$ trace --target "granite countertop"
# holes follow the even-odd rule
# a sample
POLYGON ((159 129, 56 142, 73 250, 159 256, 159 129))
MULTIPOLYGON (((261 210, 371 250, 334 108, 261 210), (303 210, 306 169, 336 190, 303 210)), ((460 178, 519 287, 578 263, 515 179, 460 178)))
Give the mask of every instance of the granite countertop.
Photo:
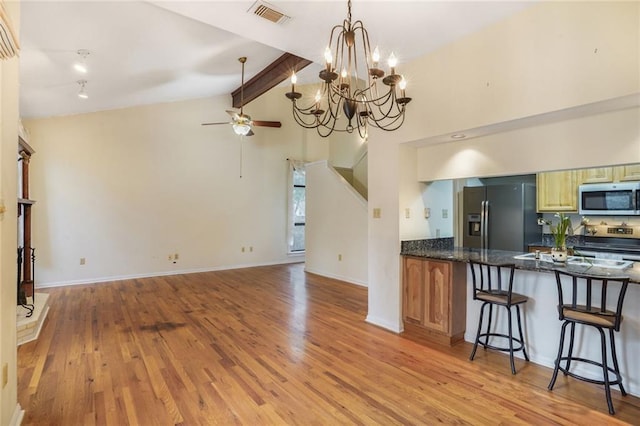
POLYGON ((598 276, 628 276, 633 283, 640 284, 640 262, 635 262, 633 267, 622 270, 579 265, 567 264, 567 265, 531 259, 522 260, 513 258, 515 256, 525 254, 521 252, 475 249, 456 247, 447 248, 427 247, 412 247, 403 244, 401 255, 421 257, 443 260, 463 262, 469 262, 469 260, 476 260, 494 263, 514 263, 517 269, 551 273, 556 270, 583 273, 598 276))

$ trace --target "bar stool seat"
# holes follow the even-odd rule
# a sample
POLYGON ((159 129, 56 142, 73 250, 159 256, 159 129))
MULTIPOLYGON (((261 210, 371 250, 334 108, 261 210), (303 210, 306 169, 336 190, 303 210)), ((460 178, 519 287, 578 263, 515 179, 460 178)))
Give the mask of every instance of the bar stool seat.
POLYGON ((627 395, 623 385, 615 347, 614 332, 618 332, 623 318, 622 309, 624 299, 629 281, 629 277, 606 277, 555 270, 558 293, 558 306, 559 318, 562 322, 558 354, 555 361, 553 374, 547 389, 552 390, 557 379, 558 371, 577 379, 604 386, 609 413, 615 414, 610 391, 611 385, 618 385, 622 395, 627 395), (577 324, 594 327, 600 334, 601 360, 589 359, 572 354, 576 337, 575 329, 577 324), (570 370, 573 361, 590 364, 602 368, 602 379, 596 379, 578 374, 570 370), (607 357, 607 341, 604 330, 608 330, 611 356, 611 365, 607 357), (567 327, 570 328, 568 352, 564 354, 564 347, 567 327))
POLYGON ((474 288, 473 295, 474 300, 479 300, 483 303, 481 307, 477 333, 470 359, 474 359, 479 344, 487 349, 509 352, 512 374, 516 374, 514 358, 514 352, 522 351, 526 361, 530 361, 525 346, 521 320, 520 305, 526 303, 528 299, 525 295, 512 292, 515 264, 494 264, 470 259, 470 266, 474 288), (503 307, 507 310, 508 333, 503 333, 492 330, 493 314, 493 305, 503 307), (514 305, 516 309, 516 315, 519 337, 513 336, 512 313, 511 309, 514 305), (492 343, 495 338, 504 339, 508 343, 504 346, 498 346, 492 343), (486 327, 483 331, 485 307, 489 307, 486 327))

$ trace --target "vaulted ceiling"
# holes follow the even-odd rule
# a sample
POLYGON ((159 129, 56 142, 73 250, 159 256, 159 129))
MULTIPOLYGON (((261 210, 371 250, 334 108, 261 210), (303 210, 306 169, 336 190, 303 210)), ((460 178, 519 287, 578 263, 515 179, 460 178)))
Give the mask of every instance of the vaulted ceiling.
MULTIPOLYGON (((284 53, 289 52, 315 62, 298 75, 301 83, 315 81, 331 28, 345 20, 347 13, 347 1, 270 1, 267 5, 289 17, 284 23, 274 23, 253 13, 254 1, 62 1, 22 1, 21 5, 20 108, 22 117, 27 118, 74 114, 148 104, 229 94, 240 85, 240 68, 237 58, 246 55, 246 80, 250 79, 284 53), (72 67, 79 49, 90 50, 87 60, 89 72, 80 76, 72 67), (76 96, 80 88, 77 81, 85 78, 88 99, 80 99, 76 96)), ((502 1, 394 1, 354 0, 352 9, 353 19, 364 21, 373 45, 379 45, 383 55, 393 52, 402 64, 531 6, 533 2, 502 1)))

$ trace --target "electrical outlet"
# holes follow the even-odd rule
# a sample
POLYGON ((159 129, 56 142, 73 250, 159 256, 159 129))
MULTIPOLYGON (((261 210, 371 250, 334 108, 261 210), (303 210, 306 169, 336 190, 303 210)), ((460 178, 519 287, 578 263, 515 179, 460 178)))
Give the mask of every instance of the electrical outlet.
POLYGON ((253 248, 251 245, 249 248, 249 252, 253 252, 253 248))
POLYGON ((2 369, 2 388, 3 388, 7 385, 8 381, 8 363, 4 363, 2 369))
POLYGON ((429 219, 430 217, 431 211, 430 213, 430 208, 425 208, 424 211, 424 215, 425 219, 429 219))
POLYGON ((411 215, 411 213, 410 208, 405 208, 405 218, 409 219, 411 215))
POLYGON ((444 219, 448 218, 448 210, 446 209, 442 209, 442 218, 444 219))
POLYGON ((342 261, 342 254, 338 254, 338 261, 342 261))
POLYGON ((245 252, 245 248, 244 245, 241 249, 241 252, 244 253, 245 252))
POLYGON ((79 261, 80 265, 84 265, 86 264, 86 260, 84 257, 79 259, 81 260, 79 261))
POLYGON ((173 257, 174 260, 178 260, 179 258, 179 254, 177 253, 175 253, 173 257))

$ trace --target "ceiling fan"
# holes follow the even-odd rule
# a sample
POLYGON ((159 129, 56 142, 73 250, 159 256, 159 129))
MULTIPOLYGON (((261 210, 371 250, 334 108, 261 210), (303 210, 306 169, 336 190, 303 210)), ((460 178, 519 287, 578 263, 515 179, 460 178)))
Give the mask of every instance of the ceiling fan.
POLYGON ((242 72, 241 95, 240 109, 239 113, 235 111, 227 110, 226 112, 231 116, 232 120, 231 122, 202 123, 203 126, 208 125, 231 124, 235 133, 242 136, 253 136, 252 126, 281 128, 281 122, 275 121, 254 120, 248 115, 243 113, 244 95, 243 91, 244 87, 244 65, 247 59, 246 57, 241 57, 237 60, 242 64, 242 72))

